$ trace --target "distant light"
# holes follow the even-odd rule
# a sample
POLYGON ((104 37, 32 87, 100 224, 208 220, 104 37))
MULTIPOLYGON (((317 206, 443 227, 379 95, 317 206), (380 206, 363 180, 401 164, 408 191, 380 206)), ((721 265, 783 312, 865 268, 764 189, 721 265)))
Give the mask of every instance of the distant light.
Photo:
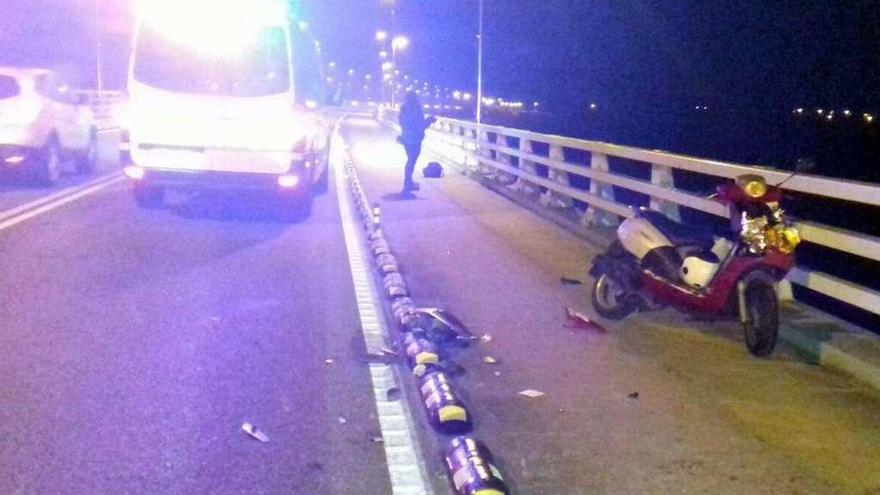
POLYGON ((800 107, 796 109, 795 108, 795 113, 799 115, 802 115, 804 112, 804 108, 800 107))
POLYGON ((462 94, 460 91, 457 91, 453 92, 453 98, 457 100, 459 100, 462 98, 462 94))
POLYGON ((387 73, 383 75, 383 79, 387 81, 388 80, 389 80, 393 77, 392 74, 388 73, 387 73))
POLYGON ((326 82, 329 83, 333 83, 333 78, 329 76, 327 77, 326 78, 326 82))
POLYGON ((282 175, 277 178, 277 183, 281 188, 288 189, 295 188, 300 182, 300 178, 296 175, 282 175))
POLYGON ((385 41, 388 37, 388 33, 384 30, 380 30, 376 32, 376 36, 375 36, 377 41, 381 42, 385 41))
POLYGON ((391 62, 384 62, 381 67, 382 67, 382 71, 385 72, 391 71, 393 68, 393 63, 391 62))
POLYGON ((817 114, 822 115, 824 112, 825 111, 821 108, 820 108, 818 109, 817 110, 817 114))
POLYGON ((299 28, 301 31, 305 31, 308 30, 309 26, 309 24, 308 23, 304 21, 300 21, 299 24, 299 28))
POLYGON ((430 109, 431 107, 432 106, 428 104, 424 104, 423 107, 425 109, 430 109))
POLYGON ((128 178, 135 180, 141 180, 145 177, 146 173, 145 169, 138 166, 131 165, 124 167, 123 172, 128 178))
POLYGON ((833 113, 829 113, 826 117, 827 121, 828 119, 829 121, 833 119, 833 113))
POLYGON ((434 109, 438 109, 437 110, 441 109, 441 105, 437 104, 435 104, 434 107, 434 109))
POLYGON ((466 101, 470 101, 473 97, 474 96, 470 93, 467 92, 462 95, 464 100, 466 101))
POLYGON ((353 76, 355 74, 355 70, 353 69, 349 69, 348 71, 348 75, 351 76, 353 76))
POLYGON ((496 104, 497 100, 493 98, 485 97, 484 97, 482 101, 486 106, 492 106, 496 104))
POLYGON ((866 121, 866 122, 870 123, 874 120, 874 116, 870 114, 865 114, 864 117, 866 121))
POLYGON ((372 74, 366 74, 365 77, 366 80, 371 80, 372 78, 372 74))
POLYGON ((328 63, 329 68, 335 68, 336 66, 336 62, 332 61, 328 63))
POLYGON ((388 57, 388 52, 384 50, 383 50, 379 52, 379 54, 380 58, 385 59, 388 57))
POLYGON ((318 103, 313 100, 308 100, 305 102, 305 106, 310 109, 316 109, 318 105, 316 104, 318 103))
POLYGON ((351 106, 355 107, 359 106, 359 102, 355 101, 352 101, 351 104, 351 106))
POLYGON ((404 75, 404 80, 408 81, 409 80, 409 76, 408 75, 404 75))
POLYGON ((540 103, 536 101, 536 102, 533 103, 534 108, 535 107, 539 107, 540 105, 540 103))
POLYGON ((392 47, 397 50, 401 50, 407 48, 410 42, 409 39, 404 36, 396 36, 392 41, 392 47))
POLYGON ((462 107, 458 105, 454 106, 454 108, 457 112, 458 111, 462 110, 462 107))
POLYGON ((591 103, 589 106, 590 110, 596 110, 598 107, 599 106, 595 103, 591 103))
POLYGON ((12 165, 17 165, 23 162, 24 162, 25 158, 23 155, 16 155, 8 157, 4 160, 6 164, 12 165))
POLYGON ((852 112, 850 111, 852 110, 847 109, 843 110, 844 115, 848 117, 851 116, 852 112))

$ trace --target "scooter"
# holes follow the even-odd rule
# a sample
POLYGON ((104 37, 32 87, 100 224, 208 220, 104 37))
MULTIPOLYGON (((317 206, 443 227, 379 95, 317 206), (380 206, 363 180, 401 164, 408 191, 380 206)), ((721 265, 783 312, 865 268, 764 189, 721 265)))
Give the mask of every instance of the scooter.
POLYGON ((770 185, 759 175, 742 175, 732 184, 723 184, 711 197, 728 207, 732 236, 715 236, 710 230, 673 221, 661 213, 645 209, 621 223, 617 231, 617 239, 605 253, 594 258, 590 273, 595 279, 591 299, 595 310, 603 318, 619 320, 639 311, 655 310, 667 306, 705 317, 738 316, 743 328, 748 349, 755 357, 767 357, 774 351, 778 337, 779 316, 777 286, 794 265, 794 251, 801 240, 798 231, 787 223, 780 205, 782 194, 780 187, 770 185))

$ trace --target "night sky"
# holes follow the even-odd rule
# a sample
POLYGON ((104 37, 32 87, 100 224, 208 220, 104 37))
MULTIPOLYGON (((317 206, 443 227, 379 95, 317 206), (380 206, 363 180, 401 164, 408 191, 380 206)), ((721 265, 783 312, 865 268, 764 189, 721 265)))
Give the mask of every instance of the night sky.
MULTIPOLYGON (((689 0, 486 0, 486 68, 487 94, 560 103, 594 101, 602 103, 627 102, 760 106, 822 105, 880 109, 880 0, 841 2, 834 0, 799 1, 689 0)), ((76 74, 84 86, 93 80, 95 27, 92 0, 0 0, 0 64, 51 66, 76 74)), ((398 0, 397 30, 411 37, 412 45, 400 61, 403 71, 440 85, 471 90, 475 79, 477 0, 398 0)), ((324 44, 326 58, 359 70, 378 67, 378 48, 372 37, 378 27, 389 28, 389 17, 377 0, 303 0, 303 14, 324 44)), ((122 87, 131 22, 129 1, 99 0, 109 85, 122 87)))

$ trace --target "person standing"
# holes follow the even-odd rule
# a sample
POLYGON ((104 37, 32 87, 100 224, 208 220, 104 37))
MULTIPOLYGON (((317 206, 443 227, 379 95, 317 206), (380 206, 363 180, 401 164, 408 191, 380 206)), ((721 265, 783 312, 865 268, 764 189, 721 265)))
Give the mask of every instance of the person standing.
POLYGON ((432 117, 426 118, 422 111, 422 106, 418 97, 414 92, 410 91, 406 95, 399 114, 399 123, 401 127, 401 136, 397 139, 404 147, 407 155, 403 191, 406 192, 419 190, 419 186, 412 178, 416 164, 420 155, 426 129, 437 120, 432 117))

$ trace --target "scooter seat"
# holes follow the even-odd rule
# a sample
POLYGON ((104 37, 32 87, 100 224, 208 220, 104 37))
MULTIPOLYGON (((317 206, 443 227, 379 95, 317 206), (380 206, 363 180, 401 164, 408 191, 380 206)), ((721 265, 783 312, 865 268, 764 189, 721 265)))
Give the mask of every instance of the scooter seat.
POLYGON ((685 224, 670 219, 660 212, 644 209, 639 212, 639 217, 644 218, 654 226, 669 239, 672 244, 676 246, 696 246, 701 248, 708 249, 712 247, 714 243, 714 235, 710 228, 698 227, 685 224))

